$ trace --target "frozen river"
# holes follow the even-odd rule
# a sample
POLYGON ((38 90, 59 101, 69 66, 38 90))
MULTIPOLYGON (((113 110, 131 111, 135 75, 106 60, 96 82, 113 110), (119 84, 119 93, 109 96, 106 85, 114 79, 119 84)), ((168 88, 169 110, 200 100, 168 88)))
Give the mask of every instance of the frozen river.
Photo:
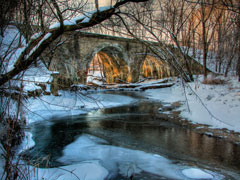
POLYGON ((97 161, 107 172, 105 179, 183 179, 240 179, 240 146, 227 142, 222 139, 213 138, 206 135, 197 133, 189 129, 173 123, 170 116, 163 111, 159 112, 158 109, 164 106, 162 103, 150 100, 141 96, 139 92, 126 93, 121 93, 139 99, 132 104, 119 107, 108 108, 89 112, 88 114, 71 117, 67 117, 59 119, 55 118, 31 124, 30 128, 35 142, 35 147, 27 152, 27 156, 35 163, 40 163, 40 167, 55 167, 78 164, 84 162, 90 162, 97 161))

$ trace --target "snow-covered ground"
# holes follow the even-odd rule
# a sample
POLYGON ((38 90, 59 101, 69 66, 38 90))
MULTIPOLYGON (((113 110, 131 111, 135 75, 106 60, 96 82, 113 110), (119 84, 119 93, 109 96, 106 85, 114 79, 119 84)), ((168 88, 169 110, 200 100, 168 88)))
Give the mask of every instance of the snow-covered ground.
POLYGON ((186 119, 193 123, 203 124, 210 125, 211 128, 218 128, 222 129, 225 128, 236 132, 240 132, 240 84, 237 80, 237 77, 233 77, 226 79, 227 83, 222 85, 215 85, 201 84, 202 80, 200 76, 196 82, 189 83, 185 85, 185 89, 186 93, 184 93, 184 89, 181 82, 170 88, 157 89, 153 90, 147 90, 147 95, 148 97, 168 103, 178 102, 179 101, 183 103, 179 110, 181 110, 181 116, 186 119))

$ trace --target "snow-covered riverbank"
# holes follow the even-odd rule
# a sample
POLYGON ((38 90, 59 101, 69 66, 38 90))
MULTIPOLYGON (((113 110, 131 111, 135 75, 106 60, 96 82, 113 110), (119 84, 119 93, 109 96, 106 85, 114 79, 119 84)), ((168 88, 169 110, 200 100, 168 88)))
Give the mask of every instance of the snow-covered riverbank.
POLYGON ((210 128, 225 129, 231 130, 240 133, 240 83, 238 82, 236 77, 232 77, 225 80, 226 84, 215 85, 203 84, 201 83, 202 79, 200 78, 195 82, 189 83, 185 85, 185 90, 180 82, 174 86, 170 88, 159 89, 151 90, 147 90, 147 96, 152 99, 159 100, 166 103, 181 102, 183 105, 179 108, 182 117, 195 124, 202 124, 209 125, 210 128))
MULTIPOLYGON (((105 140, 86 134, 84 134, 75 141, 64 148, 63 155, 59 160, 69 165, 58 168, 48 169, 38 169, 38 176, 34 177, 43 178, 58 177, 61 179, 76 179, 80 177, 84 179, 102 179, 111 177, 113 171, 120 171, 123 176, 131 176, 130 171, 135 174, 141 173, 142 171, 170 178, 179 179, 224 179, 223 175, 204 169, 200 169, 196 167, 178 165, 174 165, 171 161, 159 155, 146 153, 145 152, 116 147, 109 145, 101 145, 105 140), (126 161, 125 167, 114 167, 119 163, 123 164, 126 161), (116 157, 107 161, 106 157, 116 157), (157 168, 161 164, 161 169, 157 168), (93 174, 93 170, 98 173, 93 174)), ((162 101, 167 104, 179 101, 184 104, 178 110, 182 111, 181 116, 194 123, 208 124, 213 128, 227 128, 230 130, 238 131, 239 129, 235 126, 230 126, 228 119, 224 118, 220 119, 212 117, 218 110, 211 109, 211 104, 216 103, 215 106, 220 107, 221 112, 217 115, 229 116, 233 120, 237 121, 239 112, 234 109, 239 107, 239 100, 237 98, 239 87, 236 81, 232 80, 224 85, 208 85, 192 83, 187 84, 193 89, 186 88, 186 97, 181 83, 177 81, 176 85, 169 88, 153 89, 142 91, 141 94, 149 98, 162 101), (185 103, 187 97, 190 109, 190 113, 185 103), (228 114, 229 110, 234 113, 228 114), (225 110, 221 110, 222 105, 225 110), (212 98, 210 99, 210 94, 212 98), (233 104, 236 106, 231 106, 233 104)), ((136 99, 120 95, 104 94, 99 91, 93 92, 87 97, 75 92, 67 92, 61 91, 59 96, 44 96, 40 98, 32 98, 28 103, 30 111, 35 113, 28 113, 29 124, 31 123, 49 118, 53 116, 65 116, 86 113, 93 109, 125 105, 137 101, 136 99), (43 115, 44 118, 35 114, 43 115)), ((156 81, 145 83, 148 86, 156 81)))

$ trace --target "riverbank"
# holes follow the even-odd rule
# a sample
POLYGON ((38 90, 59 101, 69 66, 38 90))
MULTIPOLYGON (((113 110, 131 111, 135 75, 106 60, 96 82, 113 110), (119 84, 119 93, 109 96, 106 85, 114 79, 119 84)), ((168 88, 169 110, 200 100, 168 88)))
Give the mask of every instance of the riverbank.
POLYGON ((181 82, 179 81, 172 87, 163 89, 147 90, 147 97, 164 102, 166 106, 179 105, 175 108, 175 112, 177 112, 181 118, 175 119, 176 123, 189 127, 202 134, 219 138, 223 138, 236 144, 240 144, 240 83, 238 82, 236 77, 227 78, 219 77, 219 79, 223 80, 224 84, 202 84, 203 79, 200 77, 194 82, 186 84, 183 87, 181 82))
MULTIPOLYGON (((194 82, 183 84, 180 79, 154 80, 131 85, 119 85, 119 87, 112 87, 105 90, 102 88, 78 91, 59 91, 59 96, 47 95, 36 97, 31 97, 25 105, 28 109, 25 113, 26 120, 28 124, 34 122, 48 119, 53 117, 70 116, 81 114, 85 114, 94 109, 125 105, 134 101, 134 99, 124 96, 100 94, 102 92, 111 90, 118 91, 142 91, 142 95, 148 98, 165 103, 166 107, 174 105, 175 109, 173 112, 169 111, 169 113, 178 113, 181 118, 175 118, 178 124, 191 128, 200 133, 219 138, 223 138, 236 144, 240 144, 240 84, 235 77, 228 78, 218 77, 223 83, 221 84, 202 84, 203 79, 200 75, 194 82), (172 86, 163 88, 161 87, 166 84, 170 84, 172 86), (154 86, 156 89, 147 89, 154 86), (146 89, 145 92, 141 90, 146 89)), ((161 108, 158 112, 161 113, 161 108)))
MULTIPOLYGON (((139 83, 133 89, 131 85, 121 85, 117 87, 108 88, 107 90, 99 89, 94 90, 90 89, 91 94, 86 91, 78 92, 60 91, 58 96, 44 96, 36 98, 31 98, 26 105, 29 109, 29 111, 26 116, 27 118, 27 122, 30 123, 54 117, 65 116, 72 116, 80 114, 85 114, 94 109, 125 105, 134 101, 134 99, 123 96, 101 94, 101 92, 112 90, 116 91, 120 90, 121 91, 142 91, 141 94, 147 98, 163 102, 167 106, 174 106, 174 110, 171 112, 171 107, 169 113, 173 114, 173 119, 177 123, 189 128, 193 129, 201 134, 225 139, 236 144, 240 144, 240 83, 238 82, 236 77, 227 78, 219 77, 218 79, 222 80, 223 84, 202 84, 203 79, 200 75, 194 82, 183 84, 180 79, 175 80, 171 79, 165 80, 155 80, 139 83), (161 88, 164 83, 171 84, 171 87, 161 88), (155 89, 147 89, 148 87, 152 87, 154 85, 155 89), (146 87, 145 91, 141 90, 146 87)), ((159 113, 161 114, 161 109, 159 109, 159 113)))
MULTIPOLYGON (((162 103, 153 101, 141 96, 144 92, 141 91, 137 92, 102 92, 113 95, 128 95, 135 97, 139 100, 127 105, 120 106, 93 111, 87 114, 73 117, 58 118, 34 123, 30 126, 33 138, 36 143, 35 147, 30 151, 32 155, 29 159, 33 159, 37 153, 39 158, 43 158, 43 163, 41 167, 45 167, 45 161, 50 163, 50 167, 55 167, 52 160, 56 159, 61 162, 60 167, 68 170, 68 164, 70 168, 76 169, 86 164, 95 169, 96 165, 92 160, 100 160, 97 169, 101 169, 102 174, 107 170, 109 179, 113 179, 119 173, 126 178, 128 170, 133 167, 134 176, 138 177, 147 176, 151 177, 155 175, 187 180, 186 176, 182 176, 186 169, 193 168, 207 172, 212 176, 206 179, 224 179, 231 175, 231 173, 221 173, 220 168, 227 164, 225 160, 222 165, 222 159, 229 158, 229 147, 234 146, 221 140, 221 146, 217 146, 218 139, 202 136, 187 129, 169 122, 168 118, 164 119, 157 118, 157 116, 163 114, 158 112, 159 107, 163 107, 164 111, 171 108, 162 105, 162 103), (215 166, 202 165, 200 160, 188 160, 200 157, 204 161, 210 162, 211 158, 215 166), (219 149, 219 163, 215 163, 215 154, 219 149), (51 157, 55 155, 56 158, 45 160, 45 156, 52 153, 51 157), (88 165, 82 160, 90 162, 88 165), (175 168, 173 172, 167 170, 175 168), (222 174, 223 177, 217 176, 222 174), (148 174, 143 173, 148 172, 148 174)), ((45 179, 55 172, 54 177, 60 173, 64 173, 56 168, 51 168, 47 170, 40 169, 40 176, 46 173, 45 179)), ((232 157, 237 157, 236 151, 230 151, 236 153, 232 157)), ((201 176, 196 176, 196 179, 202 179, 201 176)), ((86 174, 92 174, 89 170, 86 174)))
MULTIPOLYGON (((25 105, 28 109, 25 113, 28 125, 40 122, 38 121, 46 121, 48 124, 48 119, 56 117, 59 118, 65 116, 73 116, 81 114, 86 114, 93 110, 110 107, 116 107, 132 103, 137 102, 134 98, 126 96, 101 93, 103 90, 97 90, 95 91, 91 90, 88 94, 87 91, 81 92, 59 91, 59 96, 47 95, 29 98, 25 105)), ((188 97, 188 102, 195 103, 199 102, 191 93, 190 89, 186 89, 186 97, 182 88, 181 81, 177 80, 174 86, 166 88, 156 89, 148 89, 144 91, 139 91, 142 97, 162 102, 164 106, 158 109, 158 113, 160 116, 166 114, 174 117, 174 113, 178 113, 181 120, 178 121, 183 127, 192 128, 197 131, 204 133, 209 133, 209 128, 216 132, 216 128, 219 124, 223 126, 226 123, 218 123, 211 125, 202 125, 190 118, 198 118, 194 116, 190 117, 189 116, 184 117, 185 113, 188 112, 185 98, 188 97), (205 128, 198 128, 201 126, 205 128), (187 117, 189 118, 186 122, 187 117)), ((64 168, 70 171, 77 168, 77 175, 80 177, 84 176, 83 172, 89 176, 89 179, 94 178, 104 179, 107 176, 108 172, 102 165, 94 161, 88 161, 72 166, 72 165, 60 167, 60 168, 64 168), (99 170, 99 175, 102 177, 90 176, 91 172, 86 170, 86 166, 99 170)), ((51 176, 54 172, 56 176, 64 172, 54 168, 49 169, 38 169, 39 173, 39 177, 44 175, 51 176)), ((24 143, 30 147, 34 147, 34 142, 29 133, 27 138, 25 139, 24 143)), ((100 145, 87 141, 86 147, 92 148, 93 145, 98 147, 100 145)), ((192 114, 196 114, 195 110, 201 110, 201 105, 192 108, 192 114)), ((147 156, 151 157, 155 160, 162 157, 152 154, 147 154, 147 156)), ((178 171, 182 175, 185 170, 191 167, 184 167, 178 171)), ((203 85, 199 85, 200 93, 207 86, 203 85)), ((152 81, 144 84, 148 86, 157 82, 152 81)), ((225 89, 225 85, 220 87, 214 88, 216 92, 218 88, 225 89)), ((205 91, 204 97, 209 95, 205 92, 212 92, 210 91, 205 91)), ((69 173, 66 173, 63 177, 68 177, 69 173)), ((126 152, 125 148, 120 151, 126 152)), ((110 149, 117 148, 111 146, 110 149)), ((121 89, 121 91, 128 90, 126 89, 121 89)), ((197 96, 203 96, 201 93, 197 96)), ((204 99, 205 105, 208 105, 204 99)), ((206 114, 201 117, 207 117, 206 114)), ((236 117, 231 115, 232 117, 236 119, 236 117)), ((228 94, 234 93, 235 90, 232 92, 228 94)), ((238 101, 236 101, 236 106, 238 101)), ((214 89, 208 88, 212 90, 214 89)))

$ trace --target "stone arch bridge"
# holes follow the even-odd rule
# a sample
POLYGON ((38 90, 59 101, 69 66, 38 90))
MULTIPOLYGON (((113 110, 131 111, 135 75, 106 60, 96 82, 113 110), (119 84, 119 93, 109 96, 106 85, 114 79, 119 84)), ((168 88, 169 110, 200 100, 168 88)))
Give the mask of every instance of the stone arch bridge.
POLYGON ((159 59, 158 67, 156 64, 155 70, 151 70, 155 62, 153 61, 145 62, 147 54, 151 53, 145 45, 136 40, 127 38, 110 36, 77 31, 73 33, 67 33, 62 36, 43 54, 43 61, 46 63, 50 70, 59 71, 58 80, 59 80, 58 84, 63 84, 80 83, 85 84, 88 70, 91 62, 95 55, 100 52, 100 55, 106 59, 103 63, 105 68, 106 75, 112 73, 112 77, 107 77, 110 79, 115 77, 112 72, 114 72, 114 67, 118 75, 118 77, 124 81, 133 82, 137 82, 141 74, 146 76, 155 74, 156 78, 168 77, 175 74, 165 62, 159 59), (144 65, 145 70, 142 69, 144 65), (112 59, 111 63, 109 59, 112 59))

